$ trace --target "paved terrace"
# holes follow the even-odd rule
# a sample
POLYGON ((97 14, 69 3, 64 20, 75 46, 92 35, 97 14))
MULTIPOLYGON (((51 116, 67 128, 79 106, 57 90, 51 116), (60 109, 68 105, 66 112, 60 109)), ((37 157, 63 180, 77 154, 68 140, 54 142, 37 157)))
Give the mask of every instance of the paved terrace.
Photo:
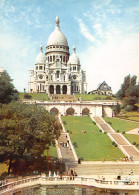
POLYGON ((69 176, 59 177, 60 176, 54 177, 46 177, 46 175, 44 174, 42 175, 25 179, 23 179, 13 182, 2 184, 0 187, 0 194, 3 195, 4 195, 16 192, 18 189, 18 191, 24 188, 39 186, 52 185, 80 185, 91 186, 99 188, 111 189, 134 190, 138 190, 139 188, 139 181, 135 179, 116 180, 109 180, 93 178, 81 177, 75 177, 71 179, 69 176))
POLYGON ((116 142, 118 145, 118 146, 122 151, 125 155, 129 157, 132 156, 135 161, 139 161, 139 153, 138 149, 134 146, 120 133, 116 133, 109 124, 106 123, 102 118, 97 116, 98 117, 92 117, 92 118, 96 123, 99 127, 100 128, 101 128, 103 132, 107 132, 109 137, 110 137, 111 140, 116 142))

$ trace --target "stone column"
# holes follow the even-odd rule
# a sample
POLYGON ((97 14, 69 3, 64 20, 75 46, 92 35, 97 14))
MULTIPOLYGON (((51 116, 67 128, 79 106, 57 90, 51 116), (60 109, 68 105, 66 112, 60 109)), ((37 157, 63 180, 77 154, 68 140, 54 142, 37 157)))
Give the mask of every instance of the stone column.
POLYGON ((60 94, 64 94, 62 92, 62 85, 60 85, 60 94))
POLYGON ((56 94, 56 86, 54 84, 54 94, 56 94))

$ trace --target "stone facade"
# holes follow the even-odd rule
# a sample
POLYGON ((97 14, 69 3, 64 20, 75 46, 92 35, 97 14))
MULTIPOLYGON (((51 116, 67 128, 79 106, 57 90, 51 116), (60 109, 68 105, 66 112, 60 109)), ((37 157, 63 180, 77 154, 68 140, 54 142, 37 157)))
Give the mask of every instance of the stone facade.
POLYGON ((76 49, 77 48, 73 47, 73 52, 71 56, 70 56, 69 52, 69 48, 67 40, 64 34, 61 32, 59 24, 60 22, 58 17, 56 17, 56 24, 55 29, 51 34, 48 40, 48 42, 46 48, 46 52, 44 55, 42 46, 40 46, 40 51, 36 58, 35 67, 35 69, 31 70, 30 71, 29 92, 41 92, 49 94, 65 94, 82 93, 82 94, 86 93, 87 89, 86 76, 86 72, 81 69, 81 66, 80 61, 76 53, 76 49))

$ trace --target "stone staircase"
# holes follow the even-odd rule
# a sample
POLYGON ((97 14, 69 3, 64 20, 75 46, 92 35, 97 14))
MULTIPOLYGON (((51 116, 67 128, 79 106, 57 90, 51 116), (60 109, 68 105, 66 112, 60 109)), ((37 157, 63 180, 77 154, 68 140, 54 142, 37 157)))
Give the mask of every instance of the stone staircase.
POLYGON ((54 102, 62 102, 60 101, 69 102, 76 102, 77 100, 75 96, 74 95, 60 94, 52 94, 54 95, 50 95, 50 99, 54 102))
POLYGON ((81 162, 81 164, 71 165, 68 168, 68 170, 73 169, 75 169, 78 175, 78 176, 89 175, 91 176, 96 175, 119 175, 121 172, 125 175, 129 175, 131 172, 132 169, 135 175, 139 175, 139 164, 129 163, 131 164, 124 162, 116 162, 106 163, 108 162, 101 163, 93 162, 89 164, 90 163, 87 163, 81 162))
POLYGON ((121 133, 116 133, 102 118, 97 116, 98 117, 93 117, 92 121, 93 120, 95 120, 95 121, 100 128, 102 128, 103 132, 107 132, 109 137, 118 144, 119 148, 123 151, 121 152, 124 152, 126 156, 127 154, 129 158, 130 157, 132 156, 135 161, 139 161, 139 151, 130 143, 129 142, 121 133))
POLYGON ((64 146, 63 147, 61 143, 67 143, 68 138, 65 136, 68 134, 64 133, 61 133, 61 134, 58 140, 58 145, 60 149, 62 157, 62 159, 64 159, 66 161, 72 161, 70 162, 75 161, 75 159, 72 151, 71 144, 69 144, 69 147, 64 146))

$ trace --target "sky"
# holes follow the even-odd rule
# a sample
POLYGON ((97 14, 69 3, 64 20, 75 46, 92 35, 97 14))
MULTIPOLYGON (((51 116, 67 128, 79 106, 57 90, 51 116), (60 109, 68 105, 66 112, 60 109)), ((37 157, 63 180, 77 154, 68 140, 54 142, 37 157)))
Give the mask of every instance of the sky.
POLYGON ((46 52, 47 41, 50 35, 53 31, 55 27, 55 19, 58 15, 60 19, 60 28, 66 37, 67 39, 70 50, 70 55, 74 44, 76 47, 76 52, 80 60, 82 69, 86 71, 88 87, 88 92, 97 88, 99 84, 105 80, 108 85, 112 87, 113 93, 116 93, 120 88, 125 76, 129 74, 132 76, 137 75, 139 81, 139 4, 139 0, 30 0, 0 0, 0 67, 3 67, 10 75, 16 88, 20 91, 28 90, 29 74, 29 70, 35 67, 35 61, 36 57, 39 52, 40 42, 43 46, 43 51, 46 52))

